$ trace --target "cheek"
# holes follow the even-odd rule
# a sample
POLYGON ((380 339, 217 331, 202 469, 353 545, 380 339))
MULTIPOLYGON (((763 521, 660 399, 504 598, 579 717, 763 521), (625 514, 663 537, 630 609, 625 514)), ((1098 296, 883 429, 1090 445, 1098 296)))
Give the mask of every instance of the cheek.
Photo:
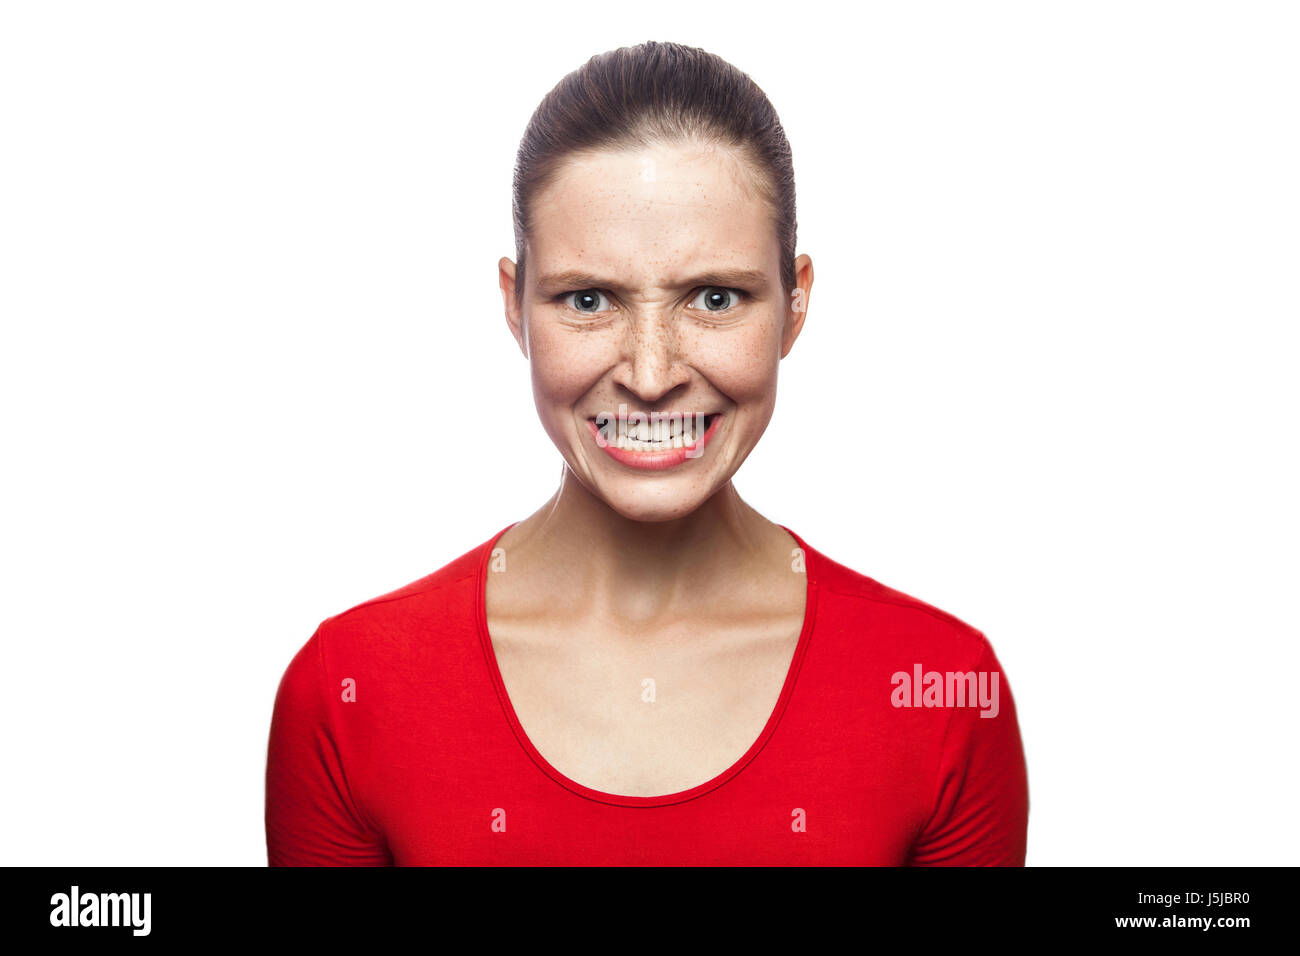
POLYGON ((534 327, 529 341, 531 375, 535 396, 540 407, 558 405, 571 405, 593 388, 604 374, 617 360, 617 351, 613 340, 607 335, 599 333, 579 333, 542 325, 534 327))
POLYGON ((773 403, 779 365, 779 325, 773 320, 724 331, 699 329, 686 336, 683 345, 689 349, 692 364, 714 387, 736 403, 753 406, 773 403))

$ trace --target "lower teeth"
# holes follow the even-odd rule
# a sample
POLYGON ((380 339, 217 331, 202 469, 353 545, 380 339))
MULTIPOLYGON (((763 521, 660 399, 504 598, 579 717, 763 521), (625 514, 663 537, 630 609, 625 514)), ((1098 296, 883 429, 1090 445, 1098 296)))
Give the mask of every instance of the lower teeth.
POLYGON ((645 451, 653 451, 684 447, 684 443, 690 444, 694 442, 693 437, 686 435, 685 439, 677 438, 659 441, 645 441, 623 438, 616 442, 617 447, 624 450, 645 451))

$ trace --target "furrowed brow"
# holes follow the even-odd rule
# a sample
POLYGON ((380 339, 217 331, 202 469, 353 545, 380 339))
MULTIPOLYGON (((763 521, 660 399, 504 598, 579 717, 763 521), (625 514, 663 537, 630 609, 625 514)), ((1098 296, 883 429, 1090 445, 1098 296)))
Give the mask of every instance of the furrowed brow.
MULTIPOLYGON (((675 288, 684 289, 706 286, 717 286, 728 287, 743 286, 762 287, 768 283, 768 275, 763 271, 738 268, 714 268, 675 283, 675 288)), ((576 270, 542 274, 538 279, 538 290, 547 293, 557 293, 561 291, 589 289, 606 289, 622 292, 627 290, 627 286, 619 281, 576 270)))

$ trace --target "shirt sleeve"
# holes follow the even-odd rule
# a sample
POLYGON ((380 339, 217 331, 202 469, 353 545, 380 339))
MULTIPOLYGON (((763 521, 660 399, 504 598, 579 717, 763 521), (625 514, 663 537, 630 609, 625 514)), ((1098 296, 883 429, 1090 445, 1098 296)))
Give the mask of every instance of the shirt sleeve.
POLYGON ((392 860, 383 836, 364 823, 353 802, 337 740, 331 728, 324 688, 324 667, 320 627, 290 662, 281 680, 275 700, 268 745, 265 800, 265 828, 269 866, 302 866, 391 865, 392 860))
POLYGON ((981 649, 970 670, 987 673, 987 700, 996 701, 996 715, 992 706, 953 706, 936 774, 933 812, 914 844, 908 864, 918 866, 1023 866, 1025 862, 1029 801, 1026 765, 1014 704, 1004 673, 988 641, 981 635, 981 649))

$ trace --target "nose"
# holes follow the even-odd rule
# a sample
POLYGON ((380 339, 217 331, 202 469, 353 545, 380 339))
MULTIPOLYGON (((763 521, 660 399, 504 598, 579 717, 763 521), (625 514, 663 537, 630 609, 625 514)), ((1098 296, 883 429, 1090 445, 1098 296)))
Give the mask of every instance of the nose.
POLYGON ((680 353, 680 338, 676 323, 671 315, 662 315, 655 313, 642 313, 635 316, 625 323, 621 344, 621 357, 614 376, 615 383, 635 395, 638 400, 647 404, 656 402, 675 388, 690 381, 689 371, 680 353))

